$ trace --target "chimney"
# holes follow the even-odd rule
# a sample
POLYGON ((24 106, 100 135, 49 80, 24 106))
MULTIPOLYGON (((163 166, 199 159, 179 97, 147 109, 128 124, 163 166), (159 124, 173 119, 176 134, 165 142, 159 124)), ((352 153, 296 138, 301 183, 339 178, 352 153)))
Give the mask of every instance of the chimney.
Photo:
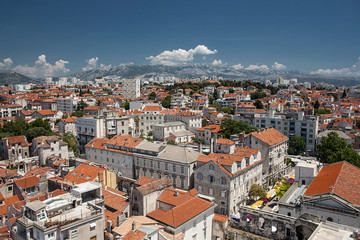
POLYGON ((136 230, 136 226, 135 222, 132 222, 132 231, 135 231, 136 230))
POLYGON ((49 198, 49 194, 50 193, 46 192, 45 197, 47 200, 49 198))
POLYGON ((75 181, 72 181, 73 188, 75 185, 75 181))
POLYGON ((174 194, 175 197, 178 197, 179 193, 178 191, 175 191, 174 194))

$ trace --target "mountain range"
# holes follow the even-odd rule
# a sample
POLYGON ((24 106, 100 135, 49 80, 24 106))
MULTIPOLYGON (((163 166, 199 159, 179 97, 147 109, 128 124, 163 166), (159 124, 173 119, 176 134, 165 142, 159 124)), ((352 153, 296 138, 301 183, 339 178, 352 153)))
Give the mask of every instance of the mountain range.
MULTIPOLYGON (((246 79, 263 81, 267 79, 274 80, 280 77, 288 79, 293 78, 297 78, 299 82, 325 82, 339 86, 352 86, 360 84, 360 78, 338 77, 328 77, 308 74, 295 70, 290 71, 282 70, 276 70, 265 67, 260 67, 252 69, 244 69, 246 68, 236 69, 232 66, 222 65, 215 65, 204 63, 187 64, 174 66, 141 64, 127 63, 105 69, 95 69, 82 72, 78 72, 67 75, 70 77, 75 77, 83 81, 93 81, 96 77, 133 78, 137 77, 144 78, 154 76, 171 77, 175 77, 184 79, 189 78, 198 78, 204 76, 210 77, 213 76, 222 77, 223 79, 236 80, 242 80, 246 79)), ((0 84, 34 83, 38 83, 40 79, 33 79, 11 70, 0 70, 0 84)))

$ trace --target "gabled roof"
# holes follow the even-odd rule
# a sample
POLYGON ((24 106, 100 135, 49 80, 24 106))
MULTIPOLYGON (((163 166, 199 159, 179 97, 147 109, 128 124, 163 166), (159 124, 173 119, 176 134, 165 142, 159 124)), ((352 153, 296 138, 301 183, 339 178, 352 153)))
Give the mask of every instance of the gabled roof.
POLYGON ((189 200, 180 204, 180 205, 174 207, 167 211, 161 210, 163 209, 158 209, 154 211, 149 213, 148 216, 171 227, 176 228, 213 206, 212 203, 197 197, 194 197, 189 200))
POLYGON ((217 144, 228 145, 233 145, 236 143, 234 141, 227 139, 221 138, 216 140, 217 142, 217 144))
POLYGON ((346 200, 356 205, 360 205, 360 169, 346 162, 339 162, 323 167, 319 173, 314 179, 304 194, 304 195, 309 196, 319 195, 331 192, 331 188, 333 188, 333 193, 346 200))
MULTIPOLYGON (((16 136, 12 137, 7 137, 7 139, 9 143, 9 144, 13 144, 20 143, 20 145, 24 147, 29 146, 29 144, 25 136, 16 136)), ((10 147, 9 145, 8 147, 10 147)))
POLYGON ((162 107, 158 105, 148 105, 144 107, 142 111, 144 112, 155 111, 162 111, 162 107))
POLYGON ((35 186, 39 183, 40 178, 36 176, 28 176, 30 177, 26 177, 18 179, 14 181, 21 189, 24 189, 35 186))
POLYGON ((288 137, 287 137, 280 132, 274 128, 266 128, 249 134, 260 140, 264 143, 270 146, 272 146, 285 141, 288 140, 288 137))

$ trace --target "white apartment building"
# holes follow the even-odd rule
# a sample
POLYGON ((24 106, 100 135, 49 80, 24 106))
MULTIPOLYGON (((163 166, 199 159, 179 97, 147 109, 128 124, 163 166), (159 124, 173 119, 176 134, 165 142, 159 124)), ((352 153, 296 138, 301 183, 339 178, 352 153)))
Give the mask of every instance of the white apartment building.
POLYGON ((76 101, 75 101, 71 98, 60 98, 58 99, 57 100, 57 110, 58 110, 64 113, 71 113, 75 111, 76 105, 76 101))
POLYGON ((319 117, 304 117, 304 112, 299 111, 297 117, 290 118, 286 118, 285 114, 274 114, 274 111, 269 111, 269 113, 255 114, 254 117, 254 126, 261 129, 272 127, 279 131, 290 139, 293 136, 299 136, 303 137, 306 141, 306 151, 314 151, 315 149, 317 133, 318 133, 319 117))
POLYGON ((0 105, 0 118, 9 117, 15 117, 19 116, 20 111, 22 111, 22 106, 20 105, 10 104, 12 105, 0 105))
POLYGON ((168 137, 172 134, 176 132, 186 131, 186 124, 182 122, 174 121, 176 122, 169 122, 161 124, 154 125, 153 128, 153 139, 157 141, 162 141, 168 137))
POLYGON ((140 79, 123 79, 122 82, 122 88, 124 98, 135 99, 139 97, 140 97, 140 91, 141 83, 140 79))
POLYGON ((93 182, 87 182, 75 186, 70 193, 63 194, 55 197, 49 198, 43 201, 35 200, 36 201, 26 203, 22 217, 16 219, 16 232, 12 232, 12 237, 19 240, 38 239, 44 240, 67 239, 90 239, 103 240, 105 226, 104 203, 102 191, 102 186, 93 182))
POLYGON ((68 145, 66 142, 62 141, 62 138, 58 136, 39 136, 41 137, 34 138, 32 141, 32 145, 31 147, 33 155, 38 156, 39 156, 39 161, 41 165, 43 165, 47 164, 46 160, 50 155, 58 156, 63 159, 69 159, 68 145))
POLYGON ((77 129, 77 138, 80 152, 84 153, 84 146, 92 140, 92 139, 97 138, 101 138, 106 136, 105 125, 105 121, 103 118, 93 117, 83 117, 77 119, 76 127, 77 129))

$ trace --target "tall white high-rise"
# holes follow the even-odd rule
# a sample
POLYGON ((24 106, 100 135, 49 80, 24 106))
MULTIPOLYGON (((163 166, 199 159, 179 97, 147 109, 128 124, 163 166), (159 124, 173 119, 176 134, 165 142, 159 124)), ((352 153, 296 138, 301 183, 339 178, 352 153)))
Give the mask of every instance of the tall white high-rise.
POLYGON ((136 78, 138 79, 123 79, 122 84, 122 88, 123 96, 126 98, 135 99, 139 97, 140 97, 140 79, 136 78))

